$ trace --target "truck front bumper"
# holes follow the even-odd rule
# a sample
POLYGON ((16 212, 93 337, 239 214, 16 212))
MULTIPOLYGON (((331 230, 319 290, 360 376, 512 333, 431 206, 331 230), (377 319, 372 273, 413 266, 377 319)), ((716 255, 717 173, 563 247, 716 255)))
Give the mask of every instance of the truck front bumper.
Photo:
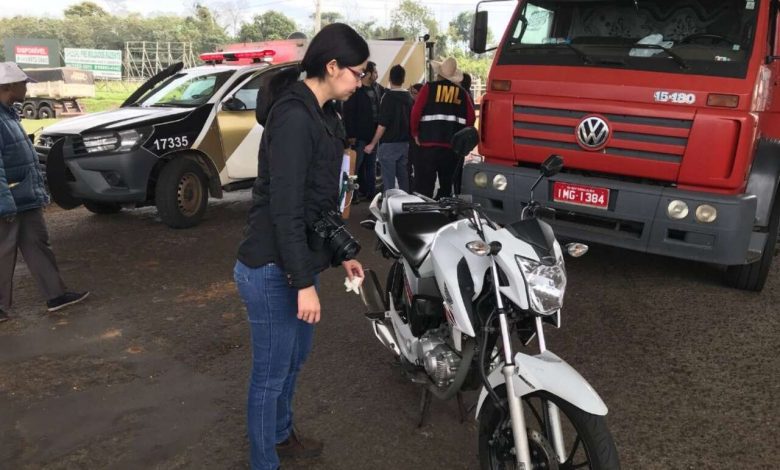
MULTIPOLYGON (((757 198, 752 195, 725 196, 707 193, 681 191, 676 188, 567 174, 560 174, 541 182, 534 192, 534 198, 545 206, 556 209, 555 217, 548 220, 554 228, 557 238, 603 244, 644 252, 698 261, 729 265, 745 264, 757 260, 765 244, 767 234, 754 230, 757 198), (553 202, 553 181, 558 181, 593 187, 610 189, 609 206, 606 210, 557 202, 553 202), (681 220, 674 220, 667 215, 668 204, 675 200, 685 201, 690 209, 688 215, 681 220), (717 209, 717 219, 711 223, 698 222, 695 217, 696 208, 703 204, 709 204, 717 209)), ((463 167, 463 193, 472 195, 474 202, 481 203, 491 218, 501 224, 518 220, 522 209, 528 202, 531 187, 540 175, 538 170, 530 168, 510 167, 482 163, 463 167), (474 176, 478 171, 488 175, 488 188, 479 188, 474 183, 474 176), (493 177, 503 174, 508 182, 505 190, 499 191, 492 186, 493 177)))
POLYGON ((150 175, 159 158, 147 150, 141 147, 132 151, 117 153, 100 153, 92 155, 75 155, 65 138, 64 145, 55 145, 49 152, 43 153, 39 148, 39 159, 46 169, 48 182, 55 202, 59 203, 58 194, 67 193, 64 199, 96 201, 109 203, 134 204, 146 202, 148 198, 148 187, 150 175), (61 171, 50 171, 56 168, 61 171))

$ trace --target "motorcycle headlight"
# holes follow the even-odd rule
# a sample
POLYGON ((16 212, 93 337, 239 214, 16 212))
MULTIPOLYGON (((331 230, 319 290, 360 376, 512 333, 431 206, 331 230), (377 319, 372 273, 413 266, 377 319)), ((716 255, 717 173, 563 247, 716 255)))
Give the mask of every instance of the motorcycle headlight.
POLYGON ((541 315, 550 315, 561 308, 566 286, 566 274, 560 259, 553 265, 547 265, 517 255, 516 259, 520 269, 526 281, 530 308, 541 315))

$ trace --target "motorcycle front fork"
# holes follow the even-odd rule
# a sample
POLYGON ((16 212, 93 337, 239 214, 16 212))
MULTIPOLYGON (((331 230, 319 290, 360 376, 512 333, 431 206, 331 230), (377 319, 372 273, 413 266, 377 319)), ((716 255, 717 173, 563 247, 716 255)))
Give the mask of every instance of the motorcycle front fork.
MULTIPOLYGON (((511 347, 509 331, 506 314, 501 306, 499 318, 505 355, 502 371, 505 379, 514 443, 516 466, 516 470, 532 470, 532 465, 525 419, 521 398, 515 394, 513 377, 517 372, 511 347)), ((547 426, 547 436, 550 440, 560 463, 566 459, 559 409, 554 403, 544 400, 545 408, 542 412, 544 413, 547 426)), ((537 335, 541 352, 546 351, 545 339, 543 333, 541 318, 537 317, 536 322, 537 335)))

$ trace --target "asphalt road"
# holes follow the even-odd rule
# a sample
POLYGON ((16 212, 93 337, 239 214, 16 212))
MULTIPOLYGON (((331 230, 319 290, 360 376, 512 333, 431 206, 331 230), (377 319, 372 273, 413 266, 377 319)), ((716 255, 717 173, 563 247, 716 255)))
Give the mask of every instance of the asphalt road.
MULTIPOLYGON (((244 311, 231 278, 234 256, 250 201, 247 191, 211 204, 201 227, 176 232, 158 222, 152 209, 126 211, 114 216, 95 216, 84 210, 50 210, 46 216, 63 276, 71 288, 92 290, 90 300, 59 315, 47 315, 40 295, 22 262, 16 269, 14 320, 0 325, 0 469, 130 468, 149 469, 237 469, 248 468, 244 418, 250 351, 244 311)), ((569 283, 561 330, 548 330, 548 346, 586 377, 610 407, 608 422, 616 440, 624 469, 780 469, 780 358, 779 270, 777 265, 763 294, 745 293, 722 287, 717 268, 603 247, 593 247, 587 257, 568 261, 569 283)), ((302 432, 325 439, 325 454, 315 462, 293 464, 285 469, 477 469, 475 421, 460 423, 454 402, 434 402, 430 424, 416 430, 419 390, 405 381, 370 331, 357 296, 343 292, 343 272, 332 270, 322 277, 323 320, 317 328, 314 349, 299 381, 295 419, 302 432)), ((351 224, 364 243, 363 263, 384 275, 389 264, 374 252, 370 234, 355 226, 368 207, 356 205, 351 224)))

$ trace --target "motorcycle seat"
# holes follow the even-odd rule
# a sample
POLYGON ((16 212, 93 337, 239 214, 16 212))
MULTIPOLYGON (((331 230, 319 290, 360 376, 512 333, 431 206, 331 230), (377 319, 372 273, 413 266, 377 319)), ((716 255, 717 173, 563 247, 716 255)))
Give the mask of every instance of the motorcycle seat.
POLYGON ((387 195, 387 206, 389 218, 388 224, 390 235, 401 253, 411 264, 415 268, 419 267, 429 252, 435 235, 438 230, 451 222, 448 215, 438 212, 403 212, 401 204, 411 202, 423 202, 422 198, 404 193, 402 194, 387 195))

